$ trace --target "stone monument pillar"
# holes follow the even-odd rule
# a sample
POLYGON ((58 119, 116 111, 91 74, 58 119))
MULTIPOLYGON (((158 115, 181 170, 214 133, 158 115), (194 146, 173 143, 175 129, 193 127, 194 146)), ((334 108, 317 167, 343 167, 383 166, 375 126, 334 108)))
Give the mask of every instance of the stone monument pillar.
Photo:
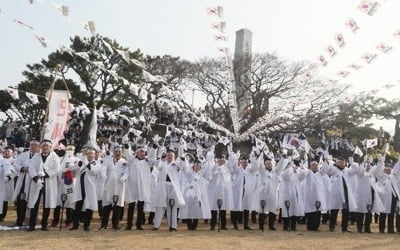
POLYGON ((251 78, 251 74, 249 70, 248 70, 251 64, 252 48, 252 32, 247 29, 241 29, 236 32, 236 37, 234 59, 234 67, 233 67, 235 79, 236 89, 236 95, 238 110, 239 119, 243 116, 244 110, 247 106, 251 104, 251 97, 250 93, 243 88, 241 84, 249 85, 251 78))

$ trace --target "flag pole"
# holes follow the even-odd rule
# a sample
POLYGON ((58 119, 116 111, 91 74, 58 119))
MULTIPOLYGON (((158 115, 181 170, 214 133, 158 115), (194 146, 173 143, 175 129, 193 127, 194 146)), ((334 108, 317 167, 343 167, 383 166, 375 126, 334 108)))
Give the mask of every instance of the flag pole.
POLYGON ((45 129, 48 121, 47 122, 49 114, 50 103, 52 96, 55 84, 57 80, 57 73, 59 73, 61 68, 61 65, 59 64, 57 64, 55 69, 54 78, 54 79, 50 86, 49 91, 48 103, 47 104, 45 115, 42 126, 41 134, 40 139, 42 142, 45 133, 45 129))

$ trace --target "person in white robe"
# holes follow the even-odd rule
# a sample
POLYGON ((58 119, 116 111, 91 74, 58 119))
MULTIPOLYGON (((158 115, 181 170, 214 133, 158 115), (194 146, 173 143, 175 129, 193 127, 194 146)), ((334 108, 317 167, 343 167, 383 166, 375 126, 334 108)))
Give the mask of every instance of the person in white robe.
POLYGON ((394 221, 396 210, 399 205, 399 201, 400 193, 398 188, 397 181, 395 175, 391 173, 392 169, 391 163, 385 164, 385 156, 378 156, 378 162, 374 170, 377 180, 378 185, 381 189, 379 195, 382 201, 384 209, 379 215, 379 233, 385 233, 385 228, 387 233, 395 233, 394 226, 394 221))
POLYGON ((306 176, 304 184, 304 210, 306 215, 307 231, 318 231, 320 226, 321 218, 321 211, 327 211, 327 200, 325 188, 322 177, 319 171, 319 164, 315 161, 311 161, 307 170, 306 176))
POLYGON ((154 205, 156 210, 154 220, 153 230, 158 230, 160 226, 162 218, 166 210, 169 229, 171 231, 177 231, 177 209, 182 207, 186 204, 183 196, 179 179, 178 172, 183 170, 189 166, 184 155, 183 149, 180 145, 178 148, 178 159, 175 161, 175 153, 172 149, 168 149, 165 158, 160 160, 157 166, 158 172, 158 181, 155 194, 154 205))
POLYGON ((192 168, 188 168, 184 171, 186 176, 185 175, 185 180, 182 186, 183 194, 185 201, 185 205, 180 210, 179 214, 179 218, 184 219, 186 222, 188 230, 196 230, 198 225, 198 219, 210 219, 211 217, 210 207, 208 197, 207 189, 208 181, 203 177, 201 173, 202 163, 198 160, 194 160, 192 164, 192 168))
POLYGON ((58 193, 57 206, 54 210, 53 216, 53 220, 50 227, 57 227, 60 222, 61 213, 62 207, 66 208, 66 215, 65 226, 69 227, 72 222, 72 211, 73 205, 72 201, 73 191, 75 183, 75 177, 72 168, 79 163, 79 158, 75 157, 74 152, 76 147, 69 145, 62 151, 60 151, 60 169, 57 180, 58 182, 58 193), (67 200, 63 202, 63 198, 67 200))
POLYGON ((328 207, 330 210, 330 214, 329 225, 330 231, 334 231, 336 226, 337 218, 338 213, 341 208, 342 212, 342 221, 341 226, 342 232, 351 232, 348 230, 349 212, 350 210, 352 212, 357 210, 357 205, 354 196, 354 192, 351 185, 349 185, 350 181, 350 177, 358 173, 359 171, 359 165, 353 161, 353 157, 349 157, 349 167, 347 167, 344 158, 338 158, 335 164, 332 160, 332 156, 324 155, 325 160, 322 165, 320 171, 322 175, 326 174, 330 174, 330 189, 328 197, 328 207))
POLYGON ((280 186, 279 201, 279 206, 282 210, 283 228, 286 231, 293 230, 293 231, 297 230, 297 220, 299 216, 304 216, 304 200, 303 192, 301 188, 301 181, 303 181, 306 175, 306 169, 299 165, 298 161, 292 161, 289 157, 289 163, 282 172, 281 175, 282 182, 280 186))
POLYGON ((211 147, 206 156, 207 163, 205 166, 208 178, 209 178, 208 194, 210 203, 211 213, 210 230, 215 230, 215 226, 217 225, 217 218, 219 218, 222 230, 227 230, 226 223, 226 213, 233 208, 233 201, 232 184, 231 173, 233 169, 237 164, 237 159, 232 151, 230 154, 228 163, 224 155, 217 155, 214 161, 214 147, 211 147))
POLYGON ((126 191, 125 193, 126 182, 128 178, 128 165, 126 160, 122 156, 122 148, 117 144, 114 148, 114 152, 112 157, 108 157, 104 159, 103 163, 107 168, 107 178, 105 182, 103 198, 103 215, 100 229, 106 229, 108 225, 109 218, 111 211, 113 212, 112 219, 112 228, 117 231, 120 227, 119 226, 120 216, 124 209, 125 197, 126 191))
POLYGON ((13 149, 10 147, 5 147, 4 150, 2 159, 0 159, 0 221, 4 221, 5 218, 7 214, 8 208, 8 203, 11 199, 12 194, 10 194, 12 187, 9 187, 14 185, 13 179, 14 173, 14 158, 12 157, 13 153, 13 149))
POLYGON ((50 209, 55 208, 57 205, 58 191, 57 178, 60 168, 60 163, 59 158, 53 150, 52 152, 52 141, 45 139, 41 143, 41 152, 34 155, 31 160, 28 171, 32 180, 30 186, 28 201, 28 206, 30 209, 30 222, 28 231, 34 231, 39 208, 41 197, 43 201, 43 213, 41 223, 41 230, 48 231, 47 226, 50 209))
MULTIPOLYGON (((255 175, 258 170, 257 159, 253 153, 249 163, 249 158, 245 156, 240 157, 239 163, 233 168, 232 175, 232 180, 233 206, 231 212, 232 221, 234 229, 238 229, 239 218, 243 215, 243 222, 244 230, 252 230, 249 224, 250 211, 254 211, 257 207, 256 202, 257 202, 256 191, 256 182, 255 175)), ((230 157, 238 157, 234 154, 230 154, 230 157)))
POLYGON ((26 216, 27 204, 27 200, 31 182, 31 178, 29 174, 29 163, 33 156, 40 151, 40 145, 39 141, 35 140, 31 140, 29 150, 20 154, 16 159, 15 164, 15 169, 18 175, 18 177, 12 199, 16 204, 17 217, 15 225, 20 227, 22 226, 26 216))
POLYGON ((378 185, 376 181, 376 171, 373 171, 372 159, 370 160, 365 157, 363 162, 360 164, 359 173, 356 175, 358 179, 357 184, 358 182, 355 192, 355 197, 357 205, 356 213, 357 233, 372 233, 371 229, 372 217, 372 213, 379 214, 384 211, 384 207, 379 195, 382 191, 378 185))
POLYGON ((154 149, 150 150, 152 153, 150 157, 146 155, 147 151, 145 147, 139 145, 136 149, 134 154, 131 152, 128 145, 125 145, 125 148, 123 152, 124 157, 127 159, 128 167, 127 173, 128 177, 126 184, 126 200, 128 204, 127 223, 126 230, 131 230, 133 225, 133 216, 136 204, 137 206, 136 229, 139 230, 144 230, 143 225, 145 221, 145 216, 144 209, 145 203, 151 203, 151 182, 152 180, 151 169, 156 163, 156 161, 154 153, 154 149))
POLYGON ((259 160, 260 185, 257 191, 258 193, 258 204, 257 204, 259 215, 259 229, 264 231, 265 217, 268 214, 268 224, 269 230, 275 231, 276 229, 274 225, 276 220, 276 216, 278 207, 278 190, 280 179, 280 175, 282 171, 285 166, 284 157, 276 165, 272 154, 266 156, 264 156, 263 161, 259 160))
POLYGON ((73 224, 72 228, 69 230, 78 230, 80 223, 80 217, 84 218, 83 219, 84 227, 84 231, 90 231, 90 226, 93 214, 93 211, 97 211, 98 207, 97 199, 96 184, 96 177, 100 168, 100 164, 95 158, 95 154, 96 150, 92 148, 85 149, 86 153, 86 157, 80 161, 76 164, 72 163, 75 174, 75 185, 73 191, 72 198, 71 202, 73 203, 73 212, 72 216, 73 224))

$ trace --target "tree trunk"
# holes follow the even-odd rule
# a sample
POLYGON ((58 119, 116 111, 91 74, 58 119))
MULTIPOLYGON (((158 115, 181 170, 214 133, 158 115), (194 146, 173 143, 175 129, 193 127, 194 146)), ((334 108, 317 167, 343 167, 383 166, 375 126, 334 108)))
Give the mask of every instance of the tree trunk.
POLYGON ((394 141, 394 150, 398 152, 400 151, 400 116, 397 116, 396 119, 395 129, 394 138, 393 137, 394 141))

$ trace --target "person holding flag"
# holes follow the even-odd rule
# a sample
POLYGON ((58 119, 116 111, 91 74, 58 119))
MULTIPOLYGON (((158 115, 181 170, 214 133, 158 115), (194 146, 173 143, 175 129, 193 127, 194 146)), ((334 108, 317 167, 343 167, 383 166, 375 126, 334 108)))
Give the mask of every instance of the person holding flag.
POLYGON ((79 160, 74 154, 75 148, 73 145, 68 145, 64 150, 60 151, 61 154, 65 154, 60 157, 60 163, 61 167, 60 171, 58 175, 58 197, 57 206, 54 210, 53 216, 53 220, 50 227, 57 227, 60 221, 60 213, 63 205, 66 209, 66 226, 68 227, 72 221, 72 199, 75 182, 75 178, 74 173, 72 170, 73 167, 78 164, 79 160), (62 195, 67 195, 66 201, 62 201, 62 195))

